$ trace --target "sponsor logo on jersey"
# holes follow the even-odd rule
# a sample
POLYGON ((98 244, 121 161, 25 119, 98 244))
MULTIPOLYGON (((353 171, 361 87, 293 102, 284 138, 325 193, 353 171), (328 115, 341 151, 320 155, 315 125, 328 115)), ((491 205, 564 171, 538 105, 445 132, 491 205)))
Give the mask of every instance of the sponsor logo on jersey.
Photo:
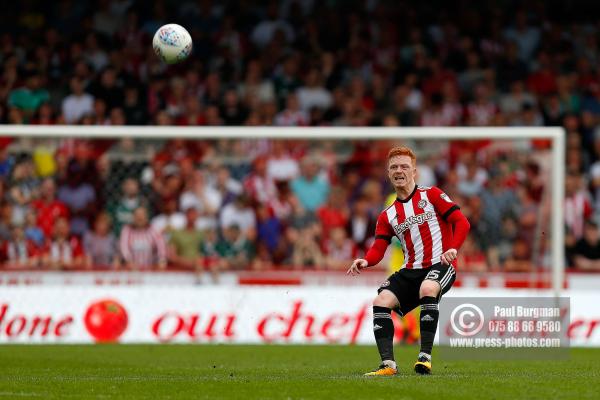
POLYGON ((425 213, 419 214, 411 216, 405 219, 405 221, 398 225, 394 226, 395 234, 400 235, 412 226, 416 224, 421 225, 427 221, 435 217, 435 213, 431 212, 427 212, 425 213))

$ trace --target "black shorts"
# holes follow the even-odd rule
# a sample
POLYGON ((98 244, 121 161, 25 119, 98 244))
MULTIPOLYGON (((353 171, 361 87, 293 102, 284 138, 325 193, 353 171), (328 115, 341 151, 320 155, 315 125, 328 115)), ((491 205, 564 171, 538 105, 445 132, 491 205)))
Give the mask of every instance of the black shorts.
POLYGON ((456 277, 455 269, 451 266, 436 263, 429 268, 417 269, 408 269, 404 268, 394 273, 378 288, 378 294, 383 290, 388 290, 394 293, 400 304, 399 309, 395 309, 403 316, 418 306, 420 302, 419 296, 419 292, 421 284, 424 280, 433 280, 439 283, 441 287, 441 291, 438 296, 438 301, 452 286, 456 277))

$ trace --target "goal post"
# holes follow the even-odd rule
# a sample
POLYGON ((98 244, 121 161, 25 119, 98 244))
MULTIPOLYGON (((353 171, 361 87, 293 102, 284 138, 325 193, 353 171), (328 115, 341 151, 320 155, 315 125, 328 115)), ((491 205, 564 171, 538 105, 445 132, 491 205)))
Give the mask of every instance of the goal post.
POLYGON ((103 139, 131 138, 136 139, 170 139, 174 138, 197 139, 300 139, 320 140, 324 139, 347 140, 374 140, 378 139, 395 140, 479 140, 483 139, 510 140, 547 139, 551 141, 551 213, 551 250, 552 284, 555 295, 559 295, 563 288, 565 273, 564 234, 565 135, 561 127, 367 127, 187 127, 165 126, 87 126, 3 125, 0 129, 0 136, 11 137, 103 139))

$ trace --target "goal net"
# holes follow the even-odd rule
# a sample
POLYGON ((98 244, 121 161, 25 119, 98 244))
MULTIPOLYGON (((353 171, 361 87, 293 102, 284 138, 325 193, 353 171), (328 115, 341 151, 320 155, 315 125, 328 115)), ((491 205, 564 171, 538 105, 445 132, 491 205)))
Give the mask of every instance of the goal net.
MULTIPOLYGON (((414 149, 418 158, 418 185, 440 187, 459 204, 473 226, 459 260, 461 270, 477 272, 507 272, 550 275, 557 294, 565 277, 563 206, 565 173, 563 129, 559 128, 281 128, 53 126, 4 126, 0 153, 3 249, 24 232, 31 241, 39 240, 35 261, 19 259, 18 249, 4 252, 4 268, 69 269, 50 260, 59 247, 51 245, 59 218, 46 215, 49 211, 38 205, 52 195, 66 206, 69 233, 82 243, 69 257, 81 256, 80 267, 93 269, 117 264, 123 269, 133 267, 131 259, 124 260, 121 252, 123 229, 134 221, 134 209, 144 206, 148 223, 164 236, 165 258, 151 262, 153 268, 209 268, 221 256, 230 259, 218 268, 237 271, 290 269, 342 271, 349 259, 363 253, 373 234, 373 221, 393 192, 387 181, 385 156, 390 147, 403 143, 414 149), (187 262, 194 253, 173 239, 192 217, 201 236, 199 242, 202 265, 187 262), (108 258, 95 259, 85 252, 100 251, 101 244, 87 239, 105 221, 118 244, 108 258), (251 250, 242 252, 240 237, 251 250)), ((402 252, 391 253, 385 262, 397 266, 402 252)))

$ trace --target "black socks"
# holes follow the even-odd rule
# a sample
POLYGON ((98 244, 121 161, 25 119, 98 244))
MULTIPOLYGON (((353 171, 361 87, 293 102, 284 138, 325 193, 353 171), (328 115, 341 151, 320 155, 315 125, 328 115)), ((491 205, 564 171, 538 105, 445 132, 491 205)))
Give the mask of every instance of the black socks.
MULTIPOLYGON (((382 361, 390 360, 394 361, 393 347, 394 327, 390 308, 377 306, 373 306, 373 329, 379 353, 382 361)), ((437 324, 437 317, 436 322, 437 324)))
POLYGON ((435 297, 427 296, 420 299, 421 308, 420 319, 421 353, 425 353, 431 355, 434 340, 437 328, 439 313, 438 302, 435 297))
MULTIPOLYGON (((390 360, 394 361, 393 345, 394 331, 394 327, 390 308, 377 306, 373 306, 373 329, 379 353, 382 361, 390 360)), ((437 329, 439 314, 438 302, 436 297, 427 296, 420 299, 421 308, 420 317, 420 325, 421 347, 420 352, 427 355, 431 355, 434 340, 437 329)))

